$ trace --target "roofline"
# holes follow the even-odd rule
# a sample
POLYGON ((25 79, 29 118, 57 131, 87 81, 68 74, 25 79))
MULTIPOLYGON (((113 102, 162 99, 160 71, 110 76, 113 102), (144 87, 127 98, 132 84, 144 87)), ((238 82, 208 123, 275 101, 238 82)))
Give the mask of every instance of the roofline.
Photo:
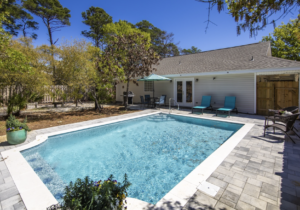
POLYGON ((183 77, 200 76, 219 75, 235 74, 239 74, 258 73, 262 73, 267 72, 265 73, 271 72, 290 71, 299 71, 300 74, 300 64, 299 67, 278 68, 266 69, 256 69, 238 70, 219 71, 217 72, 205 72, 195 73, 179 74, 175 74, 163 75, 161 76, 170 77, 183 77))
MULTIPOLYGON (((200 51, 202 52, 195 53, 184 55, 179 55, 173 56, 162 58, 163 59, 178 57, 182 56, 186 56, 198 54, 209 52, 214 51, 220 50, 224 50, 234 48, 241 47, 245 46, 258 44, 263 43, 265 42, 258 42, 249 44, 234 46, 230 47, 217 49, 205 51, 200 51)), ((270 41, 265 41, 268 42, 269 42, 270 45, 270 41)))

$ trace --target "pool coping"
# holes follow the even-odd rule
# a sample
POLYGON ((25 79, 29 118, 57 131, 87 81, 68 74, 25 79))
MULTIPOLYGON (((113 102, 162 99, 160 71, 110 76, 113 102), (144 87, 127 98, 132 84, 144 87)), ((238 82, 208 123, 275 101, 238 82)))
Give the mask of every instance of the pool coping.
MULTIPOLYGON (((50 206, 58 203, 55 198, 22 155, 20 151, 28 149, 38 145, 47 140, 49 136, 59 135, 59 134, 86 129, 133 119, 161 113, 168 114, 168 113, 160 111, 128 117, 122 119, 112 120, 105 122, 60 131, 39 135, 37 135, 35 140, 27 144, 1 153, 9 171, 23 200, 25 205, 28 210, 35 210, 45 209, 50 206)), ((146 208, 161 207, 166 203, 172 203, 183 207, 196 191, 198 186, 205 181, 222 162, 233 149, 238 144, 254 125, 250 123, 242 123, 220 118, 214 119, 196 115, 190 116, 192 115, 176 114, 172 113, 171 115, 175 115, 196 118, 242 124, 244 125, 222 145, 217 149, 171 190, 155 205, 133 198, 128 198, 127 201, 129 210, 146 208)))

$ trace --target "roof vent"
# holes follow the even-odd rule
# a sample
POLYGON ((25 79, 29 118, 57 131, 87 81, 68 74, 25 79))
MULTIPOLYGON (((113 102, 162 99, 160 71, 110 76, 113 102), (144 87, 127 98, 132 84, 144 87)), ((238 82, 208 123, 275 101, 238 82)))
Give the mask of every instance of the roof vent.
POLYGON ((179 66, 181 63, 181 61, 179 61, 179 66))
POLYGON ((254 61, 254 57, 253 55, 250 61, 254 61))

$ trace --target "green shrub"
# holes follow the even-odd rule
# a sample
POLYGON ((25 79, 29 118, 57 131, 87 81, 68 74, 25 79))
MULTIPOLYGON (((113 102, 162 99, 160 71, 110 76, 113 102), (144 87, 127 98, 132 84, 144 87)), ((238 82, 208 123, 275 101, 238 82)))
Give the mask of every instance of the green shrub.
POLYGON ((78 178, 74 184, 71 182, 65 189, 65 194, 63 198, 62 209, 65 210, 100 210, 121 210, 125 207, 128 187, 131 185, 127 179, 127 175, 125 174, 123 183, 119 183, 115 180, 112 179, 115 178, 111 175, 107 180, 95 182, 88 177, 87 177, 82 180, 78 178))
POLYGON ((17 131, 22 130, 30 131, 30 130, 27 125, 26 122, 27 124, 27 117, 25 118, 23 122, 21 122, 15 118, 16 117, 11 114, 6 121, 6 131, 9 132, 17 131))

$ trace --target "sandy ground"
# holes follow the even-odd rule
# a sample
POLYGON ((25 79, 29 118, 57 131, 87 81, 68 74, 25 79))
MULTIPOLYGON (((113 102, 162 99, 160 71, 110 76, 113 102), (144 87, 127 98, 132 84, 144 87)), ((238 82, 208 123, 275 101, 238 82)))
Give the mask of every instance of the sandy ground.
MULTIPOLYGON (((115 106, 111 106, 113 107, 105 107, 101 113, 99 113, 94 110, 71 111, 67 112, 59 112, 35 113, 31 113, 27 115, 27 122, 28 127, 32 130, 36 130, 51 127, 68 124, 79 122, 96 119, 125 114, 135 112, 139 110, 122 110, 123 107, 115 106)), ((6 134, 5 122, 4 118, 0 118, 0 142, 6 141, 6 136, 2 137, 6 134)), ((22 121, 26 117, 21 115, 18 119, 22 121)))

